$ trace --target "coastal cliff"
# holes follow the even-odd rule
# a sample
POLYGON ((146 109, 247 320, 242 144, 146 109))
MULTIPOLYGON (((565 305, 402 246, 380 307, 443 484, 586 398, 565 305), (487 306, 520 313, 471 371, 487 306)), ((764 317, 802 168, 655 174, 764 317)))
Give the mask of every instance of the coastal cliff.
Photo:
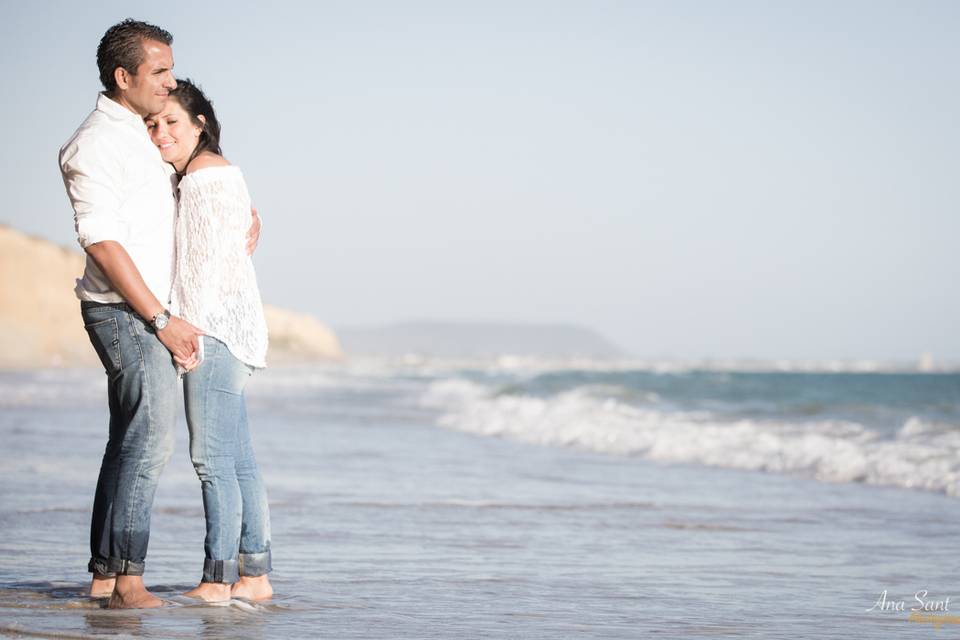
MULTIPOLYGON (((26 368, 58 366, 96 366, 98 362, 80 319, 79 303, 73 292, 75 281, 82 273, 85 260, 84 255, 39 238, 29 236, 7 226, 0 224, 0 368, 26 368)), ((264 305, 270 336, 269 363, 340 359, 343 355, 337 336, 327 327, 310 315, 264 305)))

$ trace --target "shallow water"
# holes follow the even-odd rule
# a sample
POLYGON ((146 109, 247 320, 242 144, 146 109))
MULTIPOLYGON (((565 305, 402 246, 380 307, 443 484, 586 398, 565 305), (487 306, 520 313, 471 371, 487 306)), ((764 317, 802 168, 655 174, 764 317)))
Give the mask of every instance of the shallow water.
MULTIPOLYGON (((256 375, 248 394, 257 453, 270 493, 277 598, 267 604, 183 605, 151 611, 112 612, 83 596, 90 506, 107 424, 102 372, 56 371, 0 374, 0 427, 6 454, 0 462, 0 633, 38 637, 267 638, 279 637, 384 638, 514 637, 693 638, 951 637, 957 628, 908 621, 915 593, 926 589, 928 602, 957 595, 958 500, 941 492, 849 482, 820 482, 802 469, 774 473, 647 458, 637 453, 593 450, 582 441, 535 440, 507 430, 486 435, 463 427, 478 415, 491 416, 486 405, 437 403, 437 391, 454 380, 483 381, 490 371, 354 365, 272 370, 256 375), (907 611, 867 611, 886 589, 888 601, 903 600, 907 611)), ((189 463, 182 423, 177 451, 163 478, 155 506, 146 581, 157 594, 174 600, 200 577, 204 528, 199 487, 189 463)), ((524 396, 556 399, 570 388, 537 389, 529 375, 495 371, 498 397, 503 396, 502 376, 524 396)))

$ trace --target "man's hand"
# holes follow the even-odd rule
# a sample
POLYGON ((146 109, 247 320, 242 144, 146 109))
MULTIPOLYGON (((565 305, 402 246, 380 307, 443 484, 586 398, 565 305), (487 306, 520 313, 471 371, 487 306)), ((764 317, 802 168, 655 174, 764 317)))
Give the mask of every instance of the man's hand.
POLYGON ((158 338, 171 353, 178 363, 190 362, 191 358, 195 358, 198 347, 198 338, 204 333, 191 324, 176 316, 171 316, 168 325, 163 329, 156 332, 158 338))
POLYGON ((251 208, 252 219, 252 223, 247 233, 246 238, 247 242, 246 249, 247 255, 252 255, 258 245, 261 227, 261 221, 256 209, 257 208, 251 208))
MULTIPOLYGON (((146 285, 139 271, 121 244, 115 241, 107 240, 87 246, 86 252, 96 263, 107 277, 113 287, 142 318, 151 319, 164 308, 146 285)), ((175 361, 187 368, 184 363, 196 366, 197 340, 203 332, 179 317, 171 316, 168 325, 157 333, 157 337, 173 356, 175 361)), ((256 220, 257 233, 253 244, 259 236, 259 220, 256 220)))

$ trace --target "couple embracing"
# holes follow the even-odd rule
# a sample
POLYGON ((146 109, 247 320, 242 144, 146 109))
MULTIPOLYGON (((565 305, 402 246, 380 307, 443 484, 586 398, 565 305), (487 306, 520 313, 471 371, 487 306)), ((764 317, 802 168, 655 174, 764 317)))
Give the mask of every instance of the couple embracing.
POLYGON ((90 535, 93 597, 110 597, 109 607, 157 607, 164 603, 143 586, 152 505, 160 474, 173 451, 178 386, 182 380, 192 462, 200 481, 206 523, 205 556, 201 583, 185 595, 211 602, 237 597, 264 599, 272 596, 269 512, 266 493, 252 450, 243 392, 252 371, 265 366, 267 330, 252 261, 261 228, 240 170, 223 159, 220 148, 220 127, 212 105, 197 85, 173 78, 172 35, 158 26, 127 19, 107 30, 96 52, 102 91, 92 112, 60 151, 60 168, 73 209, 78 240, 86 253, 85 272, 76 287, 85 328, 106 372, 110 418, 108 437, 95 494, 90 535))

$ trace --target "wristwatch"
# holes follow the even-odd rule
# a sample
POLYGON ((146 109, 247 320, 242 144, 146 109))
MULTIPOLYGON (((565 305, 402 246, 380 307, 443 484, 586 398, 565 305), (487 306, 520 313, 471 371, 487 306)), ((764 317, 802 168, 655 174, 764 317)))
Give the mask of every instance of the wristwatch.
POLYGON ((170 312, 166 309, 162 310, 164 311, 158 313, 153 317, 152 322, 153 327, 158 331, 163 330, 168 324, 171 316, 170 312))

